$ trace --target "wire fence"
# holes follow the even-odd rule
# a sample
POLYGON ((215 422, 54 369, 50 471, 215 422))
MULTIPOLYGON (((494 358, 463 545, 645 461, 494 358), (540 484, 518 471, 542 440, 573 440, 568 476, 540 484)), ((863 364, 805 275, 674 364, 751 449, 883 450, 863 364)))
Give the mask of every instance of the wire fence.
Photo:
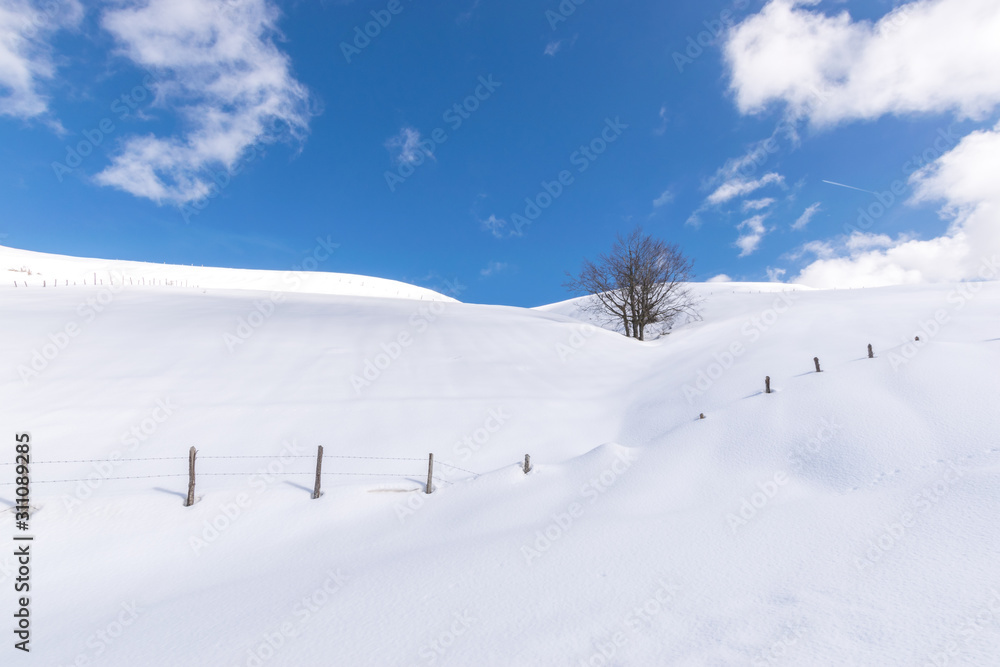
MULTIPOLYGON (((143 475, 123 475, 109 476, 96 471, 87 476, 52 479, 31 479, 31 484, 84 483, 127 480, 140 480, 190 477, 188 473, 167 473, 143 475)), ((67 459, 30 462, 29 467, 34 474, 36 466, 93 464, 106 464, 114 466, 121 464, 172 461, 189 461, 189 456, 168 457, 81 459, 67 459)), ((426 469, 418 472, 380 471, 322 471, 320 477, 414 478, 423 479, 428 475, 426 469)), ((246 471, 198 472, 196 477, 248 477, 265 474, 278 477, 315 476, 315 471, 294 471, 259 469, 246 471)), ((222 461, 251 460, 286 461, 293 459, 317 461, 317 455, 260 455, 202 456, 199 452, 197 461, 222 461)), ((427 463, 427 459, 412 457, 389 457, 323 454, 322 460, 414 462, 427 463)), ((444 461, 436 460, 435 464, 478 478, 479 473, 459 467, 444 461)), ((454 484, 453 480, 434 473, 432 480, 446 484, 454 484)), ((0 487, 15 486, 16 482, 0 482, 0 487)), ((16 466, 17 462, 0 462, 0 466, 16 466)))

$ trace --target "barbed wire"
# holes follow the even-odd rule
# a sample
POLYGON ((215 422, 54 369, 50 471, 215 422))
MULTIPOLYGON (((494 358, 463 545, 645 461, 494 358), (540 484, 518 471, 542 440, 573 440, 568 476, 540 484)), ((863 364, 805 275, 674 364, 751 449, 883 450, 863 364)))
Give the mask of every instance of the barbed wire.
MULTIPOLYGON (((38 461, 30 462, 30 466, 38 465, 57 464, 90 463, 114 463, 175 460, 188 460, 189 456, 179 457, 160 457, 117 459, 106 458, 99 459, 38 461)), ((220 456, 202 456, 198 455, 197 460, 255 459, 315 459, 317 455, 258 455, 220 456)), ((401 461, 425 461, 425 458, 401 457, 352 456, 344 455, 324 455, 324 459, 384 460, 401 461)), ((0 462, 0 465, 10 466, 19 464, 15 462, 0 462)))
MULTIPOLYGON (((188 477, 187 473, 131 476, 101 477, 96 480, 87 478, 81 479, 31 480, 30 484, 67 483, 102 481, 114 481, 125 480, 188 477)), ((409 473, 366 473, 344 472, 322 472, 320 476, 352 476, 375 477, 416 477, 420 479, 424 478, 425 472, 409 473)), ((225 476, 248 477, 260 474, 256 472, 224 473, 210 473, 197 473, 195 478, 225 476)), ((280 475, 287 476, 314 476, 315 472, 287 472, 280 475)), ((431 479, 454 485, 454 481, 435 475, 431 479)), ((17 482, 2 482, 0 486, 15 486, 17 482)))
POLYGON ((436 462, 447 467, 452 468, 471 475, 479 476, 479 473, 473 472, 448 463, 443 461, 438 461, 436 462))

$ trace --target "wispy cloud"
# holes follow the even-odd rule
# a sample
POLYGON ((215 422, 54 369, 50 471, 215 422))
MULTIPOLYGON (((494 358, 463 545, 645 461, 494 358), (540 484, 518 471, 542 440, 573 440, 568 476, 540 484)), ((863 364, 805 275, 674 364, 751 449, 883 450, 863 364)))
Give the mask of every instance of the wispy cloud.
POLYGON ((668 189, 661 193, 653 202, 654 208, 659 208, 663 206, 673 202, 675 198, 675 196, 672 189, 668 189))
POLYGON ((554 41, 548 43, 543 53, 548 56, 553 56, 557 54, 562 46, 564 40, 560 40, 554 41))
POLYGON ((762 239, 767 232, 764 222, 766 214, 754 216, 741 222, 737 228, 744 232, 737 240, 735 244, 741 251, 739 256, 742 257, 748 256, 757 250, 762 239))
POLYGON ((787 274, 787 270, 782 268, 775 268, 767 267, 766 272, 769 282, 782 282, 783 277, 787 274))
POLYGON ((410 127, 403 127, 397 135, 386 141, 385 146, 393 155, 393 160, 399 164, 415 164, 423 161, 424 157, 434 158, 433 152, 421 145, 422 137, 419 131, 410 127))
POLYGON ((777 200, 767 197, 769 198, 764 198, 751 200, 747 200, 742 203, 742 211, 745 212, 756 210, 761 210, 772 205, 777 200))
MULTIPOLYGON (((43 82, 55 77, 56 67, 53 61, 50 40, 58 30, 77 27, 83 16, 83 9, 78 0, 53 0, 47 3, 34 3, 27 0, 0 0, 0 114, 25 119, 42 116, 48 112, 48 99, 41 89, 43 82)), ((62 129, 57 123, 52 122, 57 129, 62 129)))
POLYGON ((495 261, 491 261, 486 267, 480 270, 480 277, 489 277, 509 269, 509 265, 507 263, 495 261))
POLYGON ((459 14, 456 20, 457 23, 468 23, 473 17, 480 4, 480 0, 474 0, 471 6, 466 10, 459 14))
POLYGON ((821 203, 816 202, 805 209, 803 213, 795 220, 791 226, 792 230, 801 230, 805 228, 817 212, 821 210, 821 203))
POLYGON ((496 238, 501 239, 516 236, 521 236, 522 232, 514 229, 510 229, 507 221, 503 219, 499 218, 495 215, 490 215, 488 219, 480 220, 480 224, 483 229, 490 232, 496 238))
POLYGON ((708 196, 706 200, 709 204, 716 205, 723 203, 735 198, 749 194, 768 185, 775 184, 784 185, 784 177, 777 173, 771 172, 755 180, 739 178, 734 178, 724 183, 708 196))
POLYGON ((660 120, 660 125, 653 130, 654 135, 661 136, 665 133, 668 121, 668 111, 666 106, 661 106, 658 113, 660 120))
POLYGON ((206 198, 212 191, 211 169, 232 168, 252 146, 284 139, 304 140, 311 116, 308 90, 292 75, 290 59, 274 45, 280 13, 271 0, 229 0, 225 2, 204 2, 200 0, 129 0, 117 3, 103 14, 102 24, 116 40, 119 54, 155 74, 156 105, 177 112, 183 121, 179 132, 166 138, 153 135, 128 137, 109 167, 96 176, 97 182, 161 203, 184 204, 206 198))

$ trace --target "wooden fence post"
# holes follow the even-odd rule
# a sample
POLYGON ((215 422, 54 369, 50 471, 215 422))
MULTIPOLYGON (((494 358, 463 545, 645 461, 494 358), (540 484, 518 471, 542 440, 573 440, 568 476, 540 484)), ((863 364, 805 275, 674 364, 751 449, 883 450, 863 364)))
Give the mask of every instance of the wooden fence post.
POLYGON ((771 392, 770 381, 770 377, 766 375, 765 382, 765 393, 770 394, 771 392))
POLYGON ((524 467, 524 473, 527 474, 531 471, 530 458, 530 454, 525 454, 523 469, 524 467))
POLYGON ((323 453, 323 446, 319 446, 318 448, 315 483, 312 499, 318 499, 321 495, 321 476, 323 453))
POLYGON ((196 451, 195 447, 192 446, 189 451, 189 483, 187 499, 186 498, 185 507, 189 507, 193 505, 195 501, 195 473, 196 451))
POLYGON ((431 494, 433 491, 433 453, 429 453, 429 457, 428 476, 425 491, 426 494, 431 494))
POLYGON ((873 358, 874 356, 873 352, 873 348, 871 344, 868 344, 868 358, 873 358))
POLYGON ((815 367, 817 373, 822 372, 821 370, 820 363, 818 357, 814 357, 814 361, 815 367))

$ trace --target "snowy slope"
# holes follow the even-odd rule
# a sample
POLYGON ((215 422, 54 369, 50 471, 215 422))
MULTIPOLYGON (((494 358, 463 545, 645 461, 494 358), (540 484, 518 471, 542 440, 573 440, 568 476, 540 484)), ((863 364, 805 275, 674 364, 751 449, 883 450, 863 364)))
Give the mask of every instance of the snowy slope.
POLYGON ((184 266, 127 261, 80 258, 36 252, 0 246, 0 287, 47 287, 97 285, 102 286, 148 286, 227 289, 325 294, 372 296, 424 300, 454 300, 431 290, 392 280, 347 274, 319 272, 337 251, 337 246, 329 239, 318 238, 316 246, 286 271, 273 271, 184 266))
MULTIPOLYGON (((573 320, 574 303, 536 310, 339 295, 287 294, 269 309, 267 292, 125 288, 91 318, 87 299, 98 302, 102 287, 0 289, 0 418, 8 433, 31 431, 35 460, 96 459, 97 463, 37 465, 36 480, 88 478, 92 483, 35 484, 34 651, 18 665, 858 665, 993 664, 1000 651, 1000 529, 1000 416, 1000 287, 997 283, 828 291, 717 283, 695 287, 705 299, 704 319, 642 344, 573 320), (373 473, 372 477, 328 475, 321 500, 310 500, 314 448, 322 443, 328 473, 373 473), (187 448, 199 449, 198 503, 183 508, 187 448), (436 494, 420 494, 432 450, 438 462, 436 494), (212 456, 303 456, 301 459, 208 459, 212 456), (120 480, 99 478, 161 474, 178 477, 120 480), (536 467, 527 476, 518 467, 526 452, 536 467), (764 375, 771 376, 774 394, 763 394, 764 375), (120 457, 177 459, 119 462, 120 457)), ((0 556, 0 606, 12 610, 10 559, 0 556)), ((0 503, 13 504, 11 485, 0 487, 0 503)), ((4 513, 0 532, 13 532, 12 517, 4 513)))

